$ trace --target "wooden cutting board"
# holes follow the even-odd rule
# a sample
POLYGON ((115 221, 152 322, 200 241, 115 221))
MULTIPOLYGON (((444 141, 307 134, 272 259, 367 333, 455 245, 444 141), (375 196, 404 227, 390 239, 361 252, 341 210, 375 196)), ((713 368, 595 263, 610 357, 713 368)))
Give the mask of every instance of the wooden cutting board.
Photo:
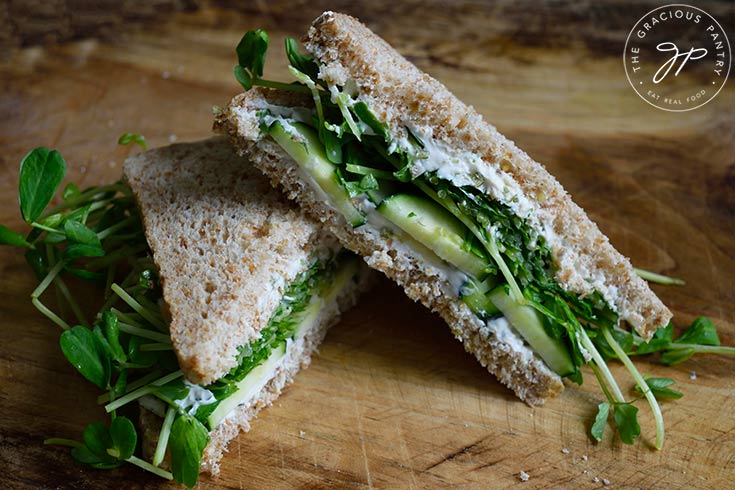
MULTIPOLYGON (((542 408, 526 407, 467 355, 438 318, 405 298, 399 289, 385 280, 331 331, 311 367, 231 445, 218 479, 203 478, 198 488, 509 488, 601 488, 606 478, 613 488, 732 488, 735 475, 735 359, 702 356, 670 369, 646 359, 637 361, 641 372, 675 378, 685 398, 662 406, 668 429, 665 449, 652 451, 653 424, 649 411, 641 405, 643 438, 633 446, 623 445, 607 428, 603 443, 593 444, 587 433, 602 395, 589 371, 583 387, 574 386, 542 408), (521 470, 531 477, 525 484, 518 479, 521 470)), ((735 86, 730 82, 714 101, 700 109, 682 114, 662 112, 642 102, 628 86, 620 57, 628 30, 651 5, 631 6, 626 2, 538 5, 374 1, 358 7, 344 1, 339 9, 359 16, 418 65, 442 81, 553 173, 636 266, 684 278, 686 287, 653 287, 675 312, 676 326, 685 326, 698 314, 712 317, 725 344, 735 345, 735 86)), ((117 180, 124 157, 137 149, 116 147, 118 135, 130 131, 144 134, 152 146, 204 138, 210 134, 212 105, 224 105, 239 89, 231 74, 236 43, 247 28, 266 27, 274 46, 265 71, 273 78, 288 79, 281 48, 284 35, 300 36, 321 7, 272 1, 235 12, 209 6, 195 12, 168 15, 144 28, 111 36, 111 41, 84 40, 47 48, 31 47, 12 55, 0 68, 0 222, 20 229, 17 195, 17 165, 26 151, 41 144, 61 150, 70 166, 69 179, 85 186, 117 180)), ((41 446, 48 436, 79 438, 85 424, 102 418, 92 388, 67 364, 58 347, 59 330, 33 309, 28 298, 36 283, 18 251, 0 247, 0 484, 1 488, 154 488, 168 484, 131 467, 99 472, 75 465, 64 449, 41 446)), ((735 11, 729 5, 705 5, 732 34, 735 11)), ((612 371, 630 388, 625 371, 615 364, 612 371)))

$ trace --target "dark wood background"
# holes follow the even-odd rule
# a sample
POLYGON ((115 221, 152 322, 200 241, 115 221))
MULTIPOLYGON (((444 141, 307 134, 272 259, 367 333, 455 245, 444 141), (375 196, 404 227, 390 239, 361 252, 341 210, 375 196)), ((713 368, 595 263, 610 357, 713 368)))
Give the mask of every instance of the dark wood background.
MULTIPOLYGON (((641 405, 644 438, 634 446, 625 446, 607 430, 604 442, 595 445, 586 434, 601 396, 590 372, 583 388, 572 387, 542 408, 531 409, 517 400, 464 352, 442 323, 385 281, 332 330, 312 366, 232 444, 218 479, 203 479, 199 488, 452 488, 456 487, 503 488, 518 484, 521 469, 531 476, 523 488, 600 488, 604 477, 616 488, 729 488, 735 471, 735 359, 703 356, 671 369, 640 360, 640 371, 675 378, 686 397, 663 405, 668 439, 661 453, 649 448, 654 428, 648 411, 641 405)), ((705 107, 681 114, 659 111, 640 100, 626 81, 621 55, 627 33, 639 17, 662 2, 332 2, 327 7, 356 15, 416 63, 441 81, 554 173, 618 247, 640 267, 684 278, 686 287, 654 287, 675 313, 676 326, 685 326, 697 315, 709 315, 718 326, 723 343, 735 345, 735 87, 731 82, 705 107)), ((117 14, 108 3, 60 1, 67 24, 55 24, 55 11, 46 5, 43 18, 21 2, 6 2, 0 12, 14 23, 5 33, 0 75, 0 222, 20 229, 17 195, 17 165, 26 151, 41 144, 61 150, 69 165, 69 180, 88 186, 119 178, 122 159, 136 149, 116 147, 118 136, 129 131, 145 134, 152 146, 204 138, 210 134, 212 105, 224 105, 239 89, 231 74, 236 43, 247 28, 266 27, 274 46, 265 71, 273 78, 287 78, 281 47, 284 35, 299 37, 324 4, 276 1, 154 2, 150 15, 117 14)), ((85 424, 102 416, 93 401, 96 393, 64 360, 58 347, 58 330, 31 307, 29 295, 36 283, 18 251, 0 247, 0 480, 2 488, 153 488, 166 484, 131 467, 104 473, 76 466, 64 450, 40 444, 48 436, 79 437, 85 424)), ((728 3, 697 3, 719 20, 734 41, 735 9, 728 3)), ((117 8, 135 11, 136 2, 121 2, 117 8)), ((622 368, 613 371, 630 386, 622 368)))

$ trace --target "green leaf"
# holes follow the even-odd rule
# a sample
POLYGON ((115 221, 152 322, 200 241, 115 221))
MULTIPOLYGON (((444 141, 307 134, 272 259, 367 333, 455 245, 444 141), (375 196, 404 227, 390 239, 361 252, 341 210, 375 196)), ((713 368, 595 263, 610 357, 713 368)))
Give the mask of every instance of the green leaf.
POLYGON ((47 259, 46 255, 35 249, 30 249, 26 251, 25 256, 26 261, 33 271, 36 277, 41 282, 49 272, 47 259))
POLYGON ((121 371, 116 380, 113 387, 113 390, 115 397, 119 397, 124 394, 127 386, 128 374, 128 368, 121 371))
POLYGON ((27 247, 32 247, 31 243, 28 243, 23 235, 12 230, 3 225, 0 224, 0 245, 18 246, 27 247))
POLYGON ((235 78, 247 92, 249 90, 252 88, 253 82, 252 78, 245 70, 242 66, 236 65, 233 70, 235 78))
POLYGON ((333 163, 338 164, 342 164, 342 148, 341 143, 337 135, 323 126, 320 126, 319 131, 319 138, 325 146, 325 150, 328 160, 333 163))
POLYGON ((267 32, 261 29, 247 31, 238 44, 236 49, 239 65, 246 70, 248 70, 253 78, 262 76, 265 62, 265 57, 269 42, 267 32))
POLYGON ((101 248, 101 243, 95 232, 84 224, 77 221, 67 220, 64 224, 64 232, 70 241, 77 243, 91 246, 101 248))
POLYGON ((639 345, 635 352, 636 355, 648 354, 667 349, 671 343, 673 338, 673 324, 669 323, 666 327, 657 329, 650 341, 639 345))
POLYGON ((71 449, 71 454, 74 460, 81 464, 94 465, 103 463, 107 461, 102 459, 103 458, 94 453, 88 448, 85 446, 80 447, 76 447, 71 449))
POLYGON ((118 140, 118 145, 126 145, 134 143, 141 147, 145 152, 147 149, 147 143, 145 139, 142 135, 134 133, 123 133, 118 140))
MULTIPOLYGON (((675 384, 674 380, 667 378, 646 378, 646 382, 651 391, 657 399, 665 400, 678 399, 684 395, 680 392, 667 387, 675 384)), ((636 390, 642 393, 640 386, 636 386, 636 390)))
POLYGON ((50 151, 44 147, 39 147, 29 152, 21 161, 19 181, 19 198, 22 215, 25 221, 30 224, 38 219, 55 194, 66 172, 66 164, 60 153, 56 150, 50 151))
POLYGON ((62 193, 62 197, 65 202, 80 195, 81 193, 77 185, 73 183, 68 183, 65 187, 62 193))
POLYGON ((83 439, 86 447, 95 455, 102 461, 114 459, 106 452, 113 444, 108 427, 102 423, 98 422, 94 422, 86 427, 83 434, 83 439))
POLYGON ((95 281, 99 282, 104 281, 106 276, 104 272, 95 272, 84 269, 74 268, 65 266, 63 270, 81 279, 89 281, 95 281))
POLYGON ((197 483, 203 451, 209 440, 209 435, 205 426, 194 417, 186 415, 178 415, 172 426, 169 441, 169 449, 171 457, 171 469, 176 481, 189 487, 193 487, 197 483))
POLYGON ((681 363, 687 360, 693 356, 696 352, 695 347, 690 347, 685 349, 673 349, 665 352, 661 354, 660 360, 663 364, 670 365, 676 365, 681 363))
POLYGON ((311 56, 303 54, 299 51, 298 43, 295 39, 288 37, 285 40, 285 48, 287 57, 291 65, 314 80, 316 80, 318 76, 319 68, 317 64, 311 56))
POLYGON ((692 324, 674 343, 694 344, 718 346, 721 344, 717 334, 715 326, 709 318, 703 317, 698 317, 692 324))
POLYGON ((102 316, 102 320, 104 331, 104 335, 107 340, 113 360, 122 363, 126 361, 127 357, 123 348, 119 341, 119 324, 117 316, 110 311, 105 311, 102 316))
POLYGON ((110 434, 112 439, 113 447, 119 451, 118 459, 126 460, 133 455, 137 442, 137 434, 133 424, 127 417, 119 416, 112 420, 110 428, 110 434))
POLYGON ((609 414, 610 409, 611 407, 610 403, 605 402, 598 405, 598 411, 593 424, 590 431, 592 436, 595 440, 599 442, 602 440, 602 436, 609 414))
POLYGON ((58 227, 63 221, 65 217, 62 213, 55 213, 44 218, 37 222, 40 224, 49 227, 54 228, 58 227))
POLYGON ((128 358, 132 363, 150 367, 155 364, 161 354, 154 351, 140 351, 140 345, 150 342, 150 341, 137 336, 132 336, 128 343, 128 358))
POLYGON ((614 410, 614 419, 622 441, 626 444, 633 444, 635 440, 640 434, 641 430, 637 418, 638 408, 630 403, 624 403, 622 404, 616 404, 614 410))
POLYGON ((379 120, 368 107, 366 103, 362 101, 359 101, 352 106, 352 110, 359 119, 373 130, 378 135, 385 139, 388 139, 388 126, 379 120))
POLYGON ((60 343, 62 351, 69 362, 87 379, 103 390, 107 390, 110 377, 110 360, 103 346, 92 331, 82 326, 76 326, 62 333, 60 343))
POLYGON ((66 260, 71 260, 80 257, 101 257, 105 255, 103 247, 84 244, 76 243, 68 246, 64 251, 62 256, 66 260))

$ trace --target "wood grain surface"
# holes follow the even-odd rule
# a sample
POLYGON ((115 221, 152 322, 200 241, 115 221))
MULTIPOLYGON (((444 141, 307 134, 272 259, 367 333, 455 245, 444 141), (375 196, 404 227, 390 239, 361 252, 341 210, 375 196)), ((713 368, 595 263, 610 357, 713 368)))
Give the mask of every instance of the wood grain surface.
MULTIPOLYGON (((250 432, 232 442, 218 479, 203 478, 198 488, 597 488, 607 479, 613 488, 732 489, 735 475, 735 358, 699 357, 671 369, 639 359, 641 372, 675 378, 685 398, 662 405, 668 432, 664 451, 652 451, 653 422, 648 409, 641 405, 643 438, 633 446, 623 445, 607 427, 604 442, 595 445, 586 434, 602 395, 589 371, 583 387, 570 386, 562 396, 535 410, 520 402, 465 353, 438 318, 406 299, 400 290, 385 280, 331 331, 314 362, 271 408, 261 413, 250 432), (520 483, 519 471, 528 472, 529 481, 520 483)), ((654 287, 674 313, 679 328, 700 314, 715 320, 724 344, 735 345, 735 85, 729 83, 712 103, 688 113, 661 112, 638 99, 625 78, 620 54, 628 31, 639 17, 658 4, 617 2, 494 3, 493 2, 331 2, 331 8, 358 15, 418 65, 442 81, 553 173, 636 266, 684 278, 686 287, 654 287)), ((236 43, 247 28, 264 27, 271 35, 273 50, 265 70, 273 78, 288 78, 280 46, 285 35, 299 37, 324 5, 271 1, 254 3, 218 2, 116 35, 113 41, 84 40, 17 51, 0 69, 0 222, 20 228, 17 194, 17 165, 26 151, 41 144, 61 150, 69 165, 68 179, 86 186, 118 179, 123 158, 136 149, 116 147, 117 137, 127 130, 144 134, 153 146, 208 137, 213 105, 224 105, 239 89, 231 74, 236 43)), ((44 447, 41 440, 50 436, 79 438, 84 425, 103 416, 94 402, 95 390, 70 367, 58 348, 58 329, 33 309, 28 298, 36 283, 18 250, 0 248, 0 488, 155 488, 169 485, 130 466, 109 472, 86 469, 74 464, 65 449, 44 447)), ((701 4, 732 34, 735 18, 733 4, 701 4)), ((612 370, 627 388, 632 384, 618 364, 612 370)))

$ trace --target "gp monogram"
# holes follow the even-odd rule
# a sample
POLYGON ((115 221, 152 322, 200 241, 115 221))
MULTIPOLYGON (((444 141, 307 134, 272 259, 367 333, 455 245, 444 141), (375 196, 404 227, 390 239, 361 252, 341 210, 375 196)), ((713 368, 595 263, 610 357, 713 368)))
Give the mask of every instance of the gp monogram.
POLYGON ((660 7, 649 12, 640 19, 629 33, 624 50, 624 65, 628 80, 635 91, 646 102, 660 109, 675 112, 689 111, 701 107, 715 97, 727 81, 731 63, 731 54, 729 42, 722 26, 708 13, 696 7, 682 4, 673 4, 660 7))

